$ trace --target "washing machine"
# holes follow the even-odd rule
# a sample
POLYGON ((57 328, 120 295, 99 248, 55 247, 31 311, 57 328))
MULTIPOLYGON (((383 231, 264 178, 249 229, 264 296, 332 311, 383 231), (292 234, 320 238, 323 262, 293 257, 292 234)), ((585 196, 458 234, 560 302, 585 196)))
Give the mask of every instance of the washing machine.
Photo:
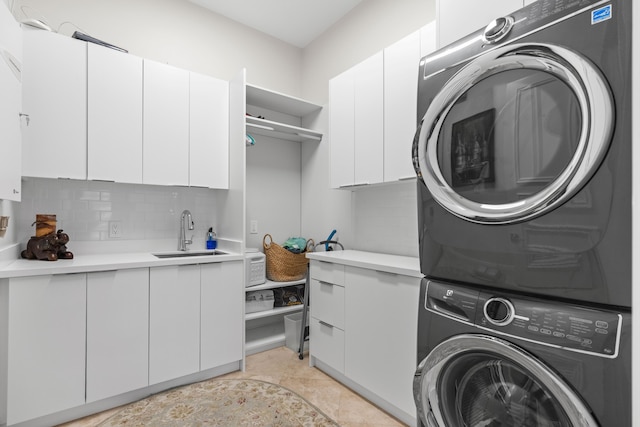
POLYGON ((603 309, 508 293, 500 290, 467 286, 439 281, 423 279, 420 296, 418 355, 419 364, 414 381, 414 395, 421 427, 631 427, 630 359, 630 312, 603 309))
POLYGON ((418 87, 418 128, 413 146, 413 159, 418 179, 418 206, 421 270, 428 278, 489 287, 526 295, 543 296, 571 302, 629 308, 631 303, 631 18, 632 1, 564 0, 539 0, 507 16, 500 17, 482 29, 421 59, 418 87))

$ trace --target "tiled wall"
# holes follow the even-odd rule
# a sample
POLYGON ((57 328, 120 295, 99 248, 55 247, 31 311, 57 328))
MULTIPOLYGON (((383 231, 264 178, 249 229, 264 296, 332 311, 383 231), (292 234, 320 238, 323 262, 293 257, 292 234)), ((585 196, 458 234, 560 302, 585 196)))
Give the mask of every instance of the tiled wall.
POLYGON ((57 229, 64 229, 72 241, 115 241, 161 239, 178 239, 180 216, 184 209, 190 209, 195 225, 195 230, 188 232, 204 239, 205 234, 210 226, 216 226, 216 191, 207 189, 125 184, 106 182, 28 178, 23 181, 23 198, 18 207, 18 241, 25 243, 34 233, 36 227, 31 225, 35 220, 36 214, 57 214, 57 229), (110 239, 108 232, 109 221, 121 221, 122 235, 119 239, 110 239))
POLYGON ((355 239, 355 249, 374 252, 417 257, 418 252, 417 195, 416 184, 414 180, 367 188, 362 188, 353 192, 353 200, 352 221, 355 239))

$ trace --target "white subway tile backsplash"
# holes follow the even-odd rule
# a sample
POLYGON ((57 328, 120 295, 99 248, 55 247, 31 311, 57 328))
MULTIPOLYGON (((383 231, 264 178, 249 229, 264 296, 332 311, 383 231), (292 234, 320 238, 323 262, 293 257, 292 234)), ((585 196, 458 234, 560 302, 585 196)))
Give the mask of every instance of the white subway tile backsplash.
POLYGON ((409 181, 359 189, 353 192, 353 215, 352 222, 354 230, 355 248, 359 250, 409 256, 419 256, 418 245, 417 202, 417 194, 415 182, 409 181))
POLYGON ((108 234, 108 222, 116 220, 121 222, 122 236, 117 240, 121 242, 126 240, 177 239, 181 214, 184 209, 190 209, 196 228, 191 232, 197 237, 203 237, 210 226, 216 227, 216 190, 198 188, 153 186, 93 181, 83 181, 30 178, 23 181, 23 193, 22 202, 18 204, 18 241, 25 244, 34 233, 33 223, 37 214, 47 213, 57 215, 57 229, 64 229, 71 239, 70 248, 74 241, 113 241, 108 234))

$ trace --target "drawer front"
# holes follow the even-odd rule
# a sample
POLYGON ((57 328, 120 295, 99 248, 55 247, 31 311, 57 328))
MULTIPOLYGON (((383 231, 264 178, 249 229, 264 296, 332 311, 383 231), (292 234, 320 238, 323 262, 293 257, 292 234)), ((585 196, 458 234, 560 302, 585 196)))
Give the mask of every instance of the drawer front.
POLYGON ((344 265, 341 265, 323 261, 313 260, 311 262, 311 278, 337 285, 344 286, 345 280, 345 273, 344 265))
POLYGON ((345 288, 341 286, 326 282, 320 281, 316 279, 312 279, 310 284, 311 288, 310 305, 311 315, 319 320, 342 329, 344 329, 345 309, 344 311, 345 293, 345 288))
POLYGON ((312 317, 310 323, 310 355, 327 364, 341 373, 344 373, 344 331, 341 329, 322 322, 312 317))

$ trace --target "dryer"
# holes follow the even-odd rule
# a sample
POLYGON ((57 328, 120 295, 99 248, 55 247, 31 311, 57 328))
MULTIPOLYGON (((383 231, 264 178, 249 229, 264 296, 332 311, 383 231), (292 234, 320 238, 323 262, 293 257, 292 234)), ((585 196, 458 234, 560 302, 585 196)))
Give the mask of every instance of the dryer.
POLYGON ((436 52, 421 59, 418 87, 418 128, 413 146, 413 160, 417 175, 421 269, 430 278, 576 302, 630 308, 631 296, 631 1, 570 0, 539 0, 436 52))
POLYGON ((631 355, 630 312, 602 309, 507 293, 500 290, 472 287, 425 279, 421 286, 419 319, 418 354, 419 364, 414 381, 414 394, 420 425, 431 427, 631 427, 631 355))

